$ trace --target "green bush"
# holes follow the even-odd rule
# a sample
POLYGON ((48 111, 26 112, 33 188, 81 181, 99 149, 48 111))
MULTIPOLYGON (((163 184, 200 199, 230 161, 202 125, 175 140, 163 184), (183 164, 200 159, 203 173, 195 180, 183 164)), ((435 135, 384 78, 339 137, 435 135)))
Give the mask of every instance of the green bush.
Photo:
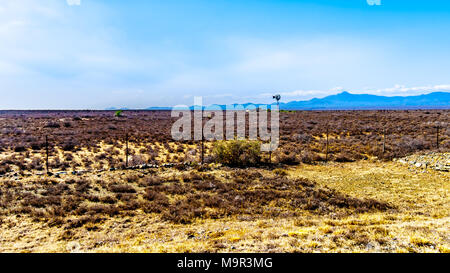
POLYGON ((213 155, 216 162, 226 165, 235 167, 239 167, 254 166, 259 164, 261 159, 260 142, 256 141, 240 140, 232 140, 230 141, 225 141, 215 142, 213 149, 213 155))
POLYGON ((122 117, 123 111, 124 110, 119 110, 115 112, 115 116, 118 117, 122 117))

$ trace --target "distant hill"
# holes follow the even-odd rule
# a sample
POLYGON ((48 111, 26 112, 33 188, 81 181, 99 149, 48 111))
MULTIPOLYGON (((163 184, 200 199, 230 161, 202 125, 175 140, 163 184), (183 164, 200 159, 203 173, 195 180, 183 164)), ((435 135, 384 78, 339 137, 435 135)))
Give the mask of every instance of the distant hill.
MULTIPOLYGON (((450 92, 436 92, 424 95, 410 96, 395 96, 391 97, 365 94, 352 94, 348 92, 343 92, 338 94, 329 96, 322 98, 314 98, 310 100, 302 101, 293 101, 285 103, 280 103, 280 110, 357 110, 396 109, 450 109, 450 92)), ((227 105, 216 105, 203 106, 203 109, 213 109, 218 107, 225 109, 227 105)), ((171 110, 171 107, 149 107, 144 110, 171 110)), ((246 103, 242 105, 246 107, 250 105, 261 106, 267 104, 260 104, 246 103)), ((118 110, 114 107, 106 109, 109 110, 118 110)), ((195 109, 192 105, 189 109, 195 109)))
POLYGON ((110 111, 125 110, 131 110, 127 108, 120 108, 112 107, 108 107, 110 108, 106 108, 105 110, 110 111))
POLYGON ((357 109, 407 109, 428 108, 432 109, 439 108, 450 108, 450 92, 436 92, 424 95, 412 96, 396 96, 390 97, 365 94, 353 94, 346 92, 342 92, 342 93, 325 97, 321 99, 316 98, 306 101, 293 101, 286 103, 280 103, 280 108, 284 110, 305 110, 350 109, 348 110, 357 109))
POLYGON ((150 107, 148 108, 144 109, 146 110, 170 110, 173 108, 171 107, 150 107))

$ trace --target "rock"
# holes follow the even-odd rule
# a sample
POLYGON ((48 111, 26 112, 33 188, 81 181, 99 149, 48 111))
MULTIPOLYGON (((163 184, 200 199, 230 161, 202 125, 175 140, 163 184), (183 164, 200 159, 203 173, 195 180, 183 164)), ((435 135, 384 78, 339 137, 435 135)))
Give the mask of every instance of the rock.
POLYGON ((79 243, 77 242, 71 242, 67 244, 66 248, 68 252, 73 253, 80 253, 81 247, 79 243))
POLYGON ((237 195, 234 199, 235 201, 239 201, 243 199, 240 195, 237 195))
POLYGON ((366 246, 366 250, 369 250, 367 251, 372 250, 375 248, 375 247, 373 243, 369 242, 366 246))
MULTIPOLYGON (((408 164, 412 167, 428 169, 429 168, 433 169, 437 171, 443 171, 447 172, 450 171, 450 153, 444 153, 430 152, 424 155, 411 155, 404 158, 397 160, 404 164, 404 162, 408 164)), ((409 170, 414 172, 417 170, 411 169, 409 170)))

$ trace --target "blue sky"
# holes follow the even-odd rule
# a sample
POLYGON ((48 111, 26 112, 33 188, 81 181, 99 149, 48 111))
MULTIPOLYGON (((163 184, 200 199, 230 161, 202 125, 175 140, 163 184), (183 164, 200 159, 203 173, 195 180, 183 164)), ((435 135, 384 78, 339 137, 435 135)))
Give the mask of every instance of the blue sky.
POLYGON ((299 100, 321 97, 346 90, 355 93, 367 93, 385 95, 410 95, 450 90, 450 1, 381 0, 381 6, 371 6, 364 0, 308 0, 304 1, 234 0, 166 0, 162 1, 140 0, 0 0, 0 109, 101 109, 112 106, 119 107, 142 108, 153 106, 172 106, 178 104, 193 104, 193 96, 203 96, 204 103, 270 102, 272 93, 281 93, 284 101, 299 100))

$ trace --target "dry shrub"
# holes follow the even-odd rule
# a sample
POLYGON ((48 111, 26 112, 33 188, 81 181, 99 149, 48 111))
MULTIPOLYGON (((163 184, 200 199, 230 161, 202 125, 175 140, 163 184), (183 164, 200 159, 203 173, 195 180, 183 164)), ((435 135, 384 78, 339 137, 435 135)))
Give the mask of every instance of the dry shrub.
POLYGON ((160 177, 156 176, 148 176, 143 179, 139 180, 138 185, 142 187, 153 186, 161 185, 163 182, 163 181, 160 177))
POLYGON ((92 186, 91 187, 91 182, 89 180, 82 179, 75 181, 76 184, 75 189, 77 192, 82 193, 87 193, 92 186))
POLYGON ((290 165, 295 165, 300 163, 300 161, 298 158, 296 153, 295 152, 283 151, 278 157, 278 163, 280 163, 290 165))
POLYGON ((114 185, 110 185, 109 189, 111 192, 118 193, 136 193, 136 192, 135 188, 130 185, 124 184, 112 184, 114 185))
MULTIPOLYGON (((98 160, 106 160, 110 168, 123 166, 123 159, 120 153, 124 149, 123 140, 124 132, 133 132, 136 128, 140 128, 139 133, 132 134, 129 142, 140 146, 136 149, 143 160, 130 158, 133 165, 139 165, 143 162, 154 163, 160 150, 154 142, 162 143, 167 149, 178 153, 178 161, 197 162, 199 157, 186 145, 193 145, 194 141, 173 141, 170 136, 170 131, 174 121, 170 116, 170 111, 127 111, 127 119, 117 119, 111 112, 94 111, 1 111, 0 125, 2 136, 0 140, 0 150, 4 155, 0 163, 0 168, 8 164, 10 169, 35 170, 35 166, 31 165, 20 157, 10 157, 4 153, 20 153, 35 152, 35 156, 45 157, 45 135, 49 136, 49 145, 51 157, 57 157, 60 149, 74 152, 75 159, 79 157, 78 151, 82 148, 97 154, 82 157, 81 162, 72 162, 68 166, 62 158, 51 162, 51 169, 55 171, 71 167, 83 167, 87 170, 93 166, 98 167, 98 160), (99 143, 104 143, 108 145, 103 156, 99 143), (180 156, 182 151, 187 151, 185 157, 180 156), (140 147, 146 147, 148 151, 143 151, 140 147)), ((450 110, 418 110, 414 111, 300 111, 280 113, 280 146, 288 151, 280 160, 290 165, 298 162, 311 163, 324 160, 319 156, 325 153, 324 140, 327 126, 329 128, 330 158, 340 161, 353 161, 370 155, 387 160, 422 151, 437 151, 435 121, 448 122, 450 110), (386 152, 382 154, 383 132, 386 132, 386 152), (352 151, 349 155, 346 151, 352 151)), ((448 152, 450 145, 450 129, 443 125, 439 136, 441 152, 448 152)), ((245 155, 235 161, 225 160, 226 164, 234 165, 253 164, 259 160, 247 160, 245 155)), ((208 163, 210 154, 208 150, 204 157, 208 163)), ((226 155, 220 159, 227 159, 226 155)))
POLYGON ((147 213, 159 213, 163 220, 183 224, 191 223, 197 219, 216 219, 230 216, 253 217, 296 217, 302 214, 302 210, 310 210, 317 214, 340 213, 348 214, 378 210, 386 210, 392 208, 389 204, 370 199, 354 198, 330 189, 320 187, 314 182, 304 179, 289 179, 281 169, 273 171, 279 175, 272 177, 263 177, 257 168, 239 169, 227 173, 223 181, 218 180, 213 174, 192 172, 168 178, 153 176, 144 184, 145 191, 138 190, 125 181, 108 184, 102 180, 70 179, 63 182, 46 178, 25 186, 20 181, 3 181, 0 190, 0 212, 6 213, 27 214, 40 221, 55 219, 55 225, 61 225, 61 217, 67 219, 78 216, 85 216, 90 218, 77 217, 78 220, 69 220, 67 226, 80 227, 98 216, 131 215, 137 210, 141 209, 147 213))
POLYGON ((22 145, 18 145, 14 147, 14 152, 22 152, 26 151, 26 147, 25 147, 22 145))
POLYGON ((344 152, 341 152, 336 155, 335 154, 334 160, 337 162, 354 162, 355 160, 355 156, 351 153, 347 151, 342 151, 344 152))
POLYGON ((68 220, 66 225, 66 229, 71 229, 81 227, 89 223, 101 223, 104 219, 98 216, 84 216, 77 218, 68 220))
POLYGON ((76 143, 69 141, 71 142, 66 142, 62 144, 61 149, 64 151, 75 151, 76 145, 76 143))
POLYGON ((51 122, 47 123, 44 127, 45 128, 59 128, 61 127, 59 123, 55 122, 51 122))
POLYGON ((311 151, 305 150, 307 151, 302 151, 300 157, 300 161, 303 163, 307 164, 311 164, 318 161, 323 161, 324 159, 317 154, 311 151))
POLYGON ((165 195, 150 188, 146 189, 144 196, 145 199, 150 201, 154 201, 158 203, 161 203, 168 204, 168 199, 165 195))
POLYGON ((273 173, 280 176, 287 176, 287 174, 288 174, 286 170, 278 168, 274 170, 273 169, 273 173))
POLYGON ((226 165, 236 167, 255 166, 259 164, 261 159, 260 142, 256 141, 238 140, 233 140, 229 141, 221 141, 214 144, 213 150, 213 154, 216 162, 226 165))

